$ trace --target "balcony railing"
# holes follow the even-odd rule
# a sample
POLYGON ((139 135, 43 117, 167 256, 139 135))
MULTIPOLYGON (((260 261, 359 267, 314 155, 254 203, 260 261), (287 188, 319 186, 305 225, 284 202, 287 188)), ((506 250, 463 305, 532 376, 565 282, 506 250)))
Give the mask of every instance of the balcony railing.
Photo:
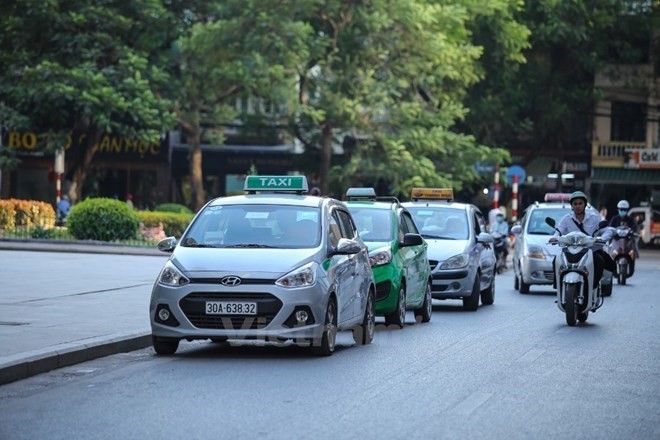
POLYGON ((646 148, 647 146, 645 142, 631 142, 609 141, 594 141, 592 144, 592 167, 602 167, 623 168, 625 164, 626 153, 626 149, 636 148, 634 149, 646 148))

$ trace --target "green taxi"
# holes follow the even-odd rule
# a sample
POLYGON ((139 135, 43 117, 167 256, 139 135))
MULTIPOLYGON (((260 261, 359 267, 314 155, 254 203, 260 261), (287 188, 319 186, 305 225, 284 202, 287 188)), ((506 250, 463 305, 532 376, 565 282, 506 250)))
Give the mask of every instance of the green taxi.
POLYGON ((385 317, 385 324, 401 327, 405 324, 406 310, 413 310, 417 321, 430 322, 432 314, 431 273, 427 255, 427 244, 420 234, 410 213, 393 197, 377 197, 374 188, 350 188, 346 194, 346 204, 356 224, 360 236, 369 249, 369 258, 376 284, 376 315, 385 317))

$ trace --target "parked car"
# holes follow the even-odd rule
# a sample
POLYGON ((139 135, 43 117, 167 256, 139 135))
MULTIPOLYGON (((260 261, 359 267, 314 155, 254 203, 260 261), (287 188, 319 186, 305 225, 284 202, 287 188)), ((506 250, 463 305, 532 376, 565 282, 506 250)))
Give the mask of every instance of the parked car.
POLYGON ((654 209, 650 206, 632 207, 628 214, 630 216, 636 220, 639 229, 641 245, 647 246, 660 244, 660 210, 654 209))
MULTIPOLYGON (((545 217, 552 217, 557 224, 563 216, 571 213, 570 198, 570 193, 547 193, 544 198, 544 202, 534 202, 524 210, 520 224, 515 225, 510 229, 515 238, 515 243, 513 251, 512 262, 514 274, 514 288, 524 294, 529 293, 531 285, 553 285, 554 279, 553 260, 560 251, 559 246, 553 246, 548 243, 549 238, 555 233, 554 229, 545 222, 545 217)), ((611 274, 605 274, 602 283, 611 285, 611 274)), ((589 204, 586 209, 595 211, 595 209, 589 204)))
POLYGON ((422 322, 430 322, 432 314, 431 277, 427 254, 427 245, 419 233, 409 212, 393 197, 377 197, 374 188, 350 188, 346 194, 346 204, 356 223, 360 236, 368 246, 370 260, 376 284, 376 315, 385 317, 385 325, 394 325, 400 328, 405 324, 406 310, 413 310, 417 319, 422 322))
POLYGON ((495 289, 495 271, 496 261, 493 249, 494 238, 487 231, 486 222, 482 213, 474 204, 453 202, 453 190, 445 188, 413 188, 410 202, 402 203, 411 214, 417 226, 428 245, 428 254, 432 279, 432 296, 436 299, 462 299, 464 310, 477 311, 480 298, 482 304, 488 305, 494 303, 495 289))
POLYGON ((335 349, 337 331, 352 330, 357 345, 371 343, 375 329, 375 284, 366 247, 345 204, 332 198, 308 196, 307 180, 302 176, 247 176, 244 187, 246 195, 216 198, 202 208, 178 241, 172 236, 158 243, 159 250, 173 253, 159 274, 152 291, 150 311, 153 346, 157 354, 172 354, 177 350, 180 340, 207 339, 218 341, 237 339, 289 340, 308 345, 319 355, 331 355, 335 349))

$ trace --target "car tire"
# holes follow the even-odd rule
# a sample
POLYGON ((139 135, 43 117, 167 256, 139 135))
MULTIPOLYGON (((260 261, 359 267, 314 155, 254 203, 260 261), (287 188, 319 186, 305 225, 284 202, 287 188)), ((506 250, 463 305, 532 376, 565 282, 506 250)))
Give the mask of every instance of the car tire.
POLYGON ((521 273, 519 281, 519 289, 520 293, 524 294, 528 294, 530 291, 530 284, 525 283, 521 273))
POLYGON ((478 308, 480 296, 480 277, 478 273, 475 277, 474 285, 473 286, 471 295, 463 298, 463 309, 467 311, 476 311, 478 308))
POLYGON ((334 298, 330 298, 326 310, 323 333, 321 339, 314 339, 312 343, 312 351, 315 355, 322 356, 331 356, 335 350, 337 333, 337 307, 334 298))
POLYGON ((517 291, 519 291, 520 287, 518 275, 517 275, 514 270, 514 289, 517 291))
POLYGON ((401 283, 396 309, 391 313, 385 315, 385 322, 387 326, 392 325, 400 327, 398 328, 403 328, 405 324, 406 308, 406 301, 405 284, 401 283))
POLYGON ((427 284, 422 306, 414 311, 417 322, 426 323, 431 321, 432 315, 432 301, 431 282, 427 283, 427 284))
POLYGON ((491 305, 494 303, 495 289, 495 276, 493 276, 490 284, 489 287, 482 291, 481 292, 481 303, 484 305, 491 305))
POLYGON ((353 338, 357 346, 370 344, 373 340, 375 332, 375 296, 374 292, 370 290, 369 292, 362 323, 353 329, 353 338))
POLYGON ((179 340, 177 339, 163 338, 152 336, 152 345, 155 351, 159 355, 171 355, 175 353, 178 348, 179 344, 179 340))

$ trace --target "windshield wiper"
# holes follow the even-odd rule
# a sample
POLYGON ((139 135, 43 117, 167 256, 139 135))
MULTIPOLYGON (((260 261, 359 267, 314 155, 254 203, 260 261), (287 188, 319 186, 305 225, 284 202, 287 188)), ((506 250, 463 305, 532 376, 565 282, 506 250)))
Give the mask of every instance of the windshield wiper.
POLYGON ((430 234, 421 234, 423 238, 439 239, 452 240, 456 240, 456 238, 443 236, 439 236, 430 234))
POLYGON ((217 248, 218 246, 210 244, 191 243, 190 243, 183 244, 183 247, 200 248, 217 248))
POLYGON ((257 244, 251 243, 249 244, 238 244, 225 246, 225 248, 274 248, 274 246, 265 245, 263 244, 257 244))

